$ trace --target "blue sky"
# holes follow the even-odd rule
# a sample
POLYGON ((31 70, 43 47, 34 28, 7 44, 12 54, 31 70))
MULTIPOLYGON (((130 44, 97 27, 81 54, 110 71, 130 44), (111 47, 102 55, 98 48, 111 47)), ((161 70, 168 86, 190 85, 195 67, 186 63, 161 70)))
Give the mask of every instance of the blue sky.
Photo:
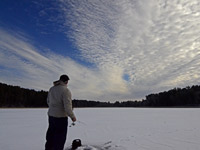
POLYGON ((184 87, 194 85, 198 85, 200 81, 200 71, 199 67, 200 61, 200 28, 199 24, 200 10, 199 11, 200 3, 198 0, 174 0, 172 1, 162 0, 79 0, 75 1, 69 0, 6 0, 0 0, 0 82, 32 89, 41 90, 48 90, 53 81, 57 80, 61 74, 68 74, 70 77, 69 88, 72 90, 73 98, 108 101, 144 99, 146 95, 171 89, 175 87, 184 87))

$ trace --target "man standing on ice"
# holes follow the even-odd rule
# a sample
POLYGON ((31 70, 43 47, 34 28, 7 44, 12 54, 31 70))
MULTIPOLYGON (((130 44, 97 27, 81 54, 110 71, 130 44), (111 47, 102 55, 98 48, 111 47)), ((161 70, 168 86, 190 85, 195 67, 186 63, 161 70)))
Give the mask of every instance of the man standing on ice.
POLYGON ((49 126, 46 135, 46 139, 45 150, 63 150, 65 142, 66 142, 67 130, 68 122, 68 118, 69 116, 74 123, 76 120, 76 118, 72 110, 72 104, 71 93, 67 86, 69 79, 70 78, 66 75, 61 75, 59 80, 54 82, 54 86, 50 88, 47 99, 47 102, 49 107, 48 111, 49 121, 49 126))

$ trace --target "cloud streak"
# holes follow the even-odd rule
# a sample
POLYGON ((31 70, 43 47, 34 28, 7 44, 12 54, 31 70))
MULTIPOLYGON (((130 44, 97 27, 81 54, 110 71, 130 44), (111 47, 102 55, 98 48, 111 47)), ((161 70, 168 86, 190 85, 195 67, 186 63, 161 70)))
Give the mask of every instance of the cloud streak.
POLYGON ((120 78, 121 77, 117 77, 115 82, 115 72, 120 72, 120 69, 116 68, 113 68, 113 73, 103 73, 101 70, 88 68, 76 62, 68 57, 64 57, 54 53, 50 52, 43 54, 37 49, 25 35, 20 33, 12 34, 12 32, 5 29, 0 29, 0 51, 1 77, 1 81, 8 83, 22 86, 27 88, 31 88, 39 90, 48 90, 51 85, 53 81, 57 80, 61 74, 65 73, 69 75, 71 80, 69 85, 73 92, 74 98, 83 99, 90 99, 101 100, 102 95, 110 93, 122 93, 122 94, 126 92, 126 86, 120 78), (119 85, 123 85, 121 88, 115 88, 119 85))

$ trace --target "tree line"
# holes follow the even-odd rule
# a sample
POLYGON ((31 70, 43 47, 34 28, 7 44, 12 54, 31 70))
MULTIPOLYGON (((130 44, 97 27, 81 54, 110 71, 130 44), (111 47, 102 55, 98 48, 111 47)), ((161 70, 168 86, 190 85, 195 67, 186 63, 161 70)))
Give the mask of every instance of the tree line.
POLYGON ((155 107, 165 107, 186 106, 190 107, 195 106, 200 106, 200 86, 196 85, 196 86, 189 87, 189 86, 185 88, 175 88, 171 90, 163 92, 156 94, 151 94, 147 96, 145 101, 143 101, 144 105, 155 107))
MULTIPOLYGON (((171 90, 162 92, 155 94, 153 94, 147 95, 145 99, 141 101, 135 100, 129 100, 121 102, 117 101, 113 103, 107 102, 103 102, 92 100, 79 100, 75 99, 71 102, 73 102, 73 107, 199 107, 200 105, 200 86, 196 85, 195 86, 183 88, 175 88, 171 90)), ((43 90, 39 91, 34 91, 36 90, 22 88, 18 86, 14 86, 5 84, 4 83, 0 83, 0 107, 36 107, 34 108, 43 107, 47 107, 47 105, 46 101, 48 92, 43 90)))
POLYGON ((0 107, 47 107, 46 99, 47 97, 47 92, 43 91, 37 91, 29 89, 22 88, 18 86, 13 86, 2 83, 0 83, 0 107))

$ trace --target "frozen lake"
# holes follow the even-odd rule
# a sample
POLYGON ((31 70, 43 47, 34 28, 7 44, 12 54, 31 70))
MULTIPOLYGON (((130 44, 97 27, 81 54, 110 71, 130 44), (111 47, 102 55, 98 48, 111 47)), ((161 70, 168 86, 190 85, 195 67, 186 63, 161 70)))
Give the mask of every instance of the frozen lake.
MULTIPOLYGON (((82 140, 82 144, 89 145, 100 148, 104 150, 200 150, 200 109, 196 108, 78 108, 74 110, 78 120, 74 126, 68 128, 68 135, 65 147, 70 146, 73 140, 78 138, 82 140)), ((47 109, 0 109, 0 150, 44 150, 45 136, 48 125, 47 120, 47 109)), ((69 125, 71 124, 71 120, 69 120, 69 125)))

